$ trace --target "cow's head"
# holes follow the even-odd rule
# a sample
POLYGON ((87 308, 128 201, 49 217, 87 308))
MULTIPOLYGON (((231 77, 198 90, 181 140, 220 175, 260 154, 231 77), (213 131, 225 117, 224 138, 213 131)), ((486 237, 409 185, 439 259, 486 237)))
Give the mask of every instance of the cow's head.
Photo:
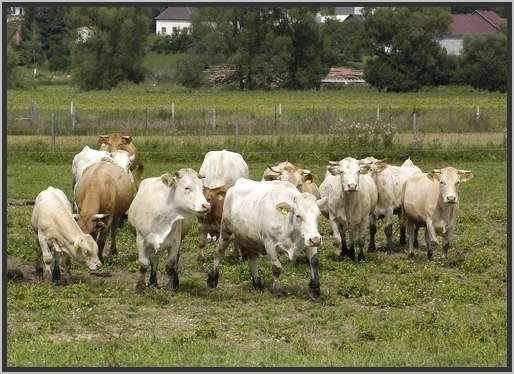
POLYGON ((165 174, 161 176, 161 181, 167 186, 173 189, 174 199, 177 208, 189 214, 200 216, 209 212, 211 208, 203 193, 203 184, 201 180, 202 176, 198 174, 195 170, 188 168, 177 170, 174 174, 165 174))
POLYGON ((73 216, 77 222, 82 231, 86 234, 90 234, 94 237, 102 231, 108 227, 106 222, 109 217, 109 214, 94 214, 90 216, 78 214, 74 214, 73 216))
MULTIPOLYGON (((278 203, 275 208, 284 216, 286 223, 292 226, 292 232, 299 233, 303 241, 303 246, 308 247, 316 247, 322 244, 321 236, 318 230, 318 218, 321 213, 315 198, 311 193, 301 193, 293 198, 292 204, 285 202, 278 203)), ((297 254, 292 248, 291 250, 287 250, 291 262, 296 258, 297 254)), ((301 248, 296 248, 297 250, 301 248)))
POLYGON ((74 257, 78 260, 83 263, 91 270, 97 270, 102 265, 98 255, 99 250, 97 244, 91 235, 82 235, 79 239, 75 241, 73 246, 74 252, 74 257))
POLYGON ((120 133, 112 133, 108 135, 103 135, 99 136, 98 141, 99 146, 100 144, 100 149, 105 151, 112 152, 119 150, 128 150, 127 147, 132 141, 132 136, 123 135, 120 133))
POLYGON ((225 197, 227 191, 233 184, 227 184, 216 188, 210 188, 204 187, 203 192, 207 201, 211 207, 210 214, 217 222, 221 221, 222 216, 225 197))
POLYGON ((360 161, 353 158, 348 157, 338 162, 336 161, 330 161, 327 169, 330 173, 335 176, 339 175, 340 177, 342 187, 344 192, 354 192, 358 190, 360 175, 363 174, 367 174, 371 168, 372 162, 366 161, 360 161))
POLYGON ((128 174, 132 181, 133 183, 133 178, 131 170, 131 168, 134 162, 136 156, 134 155, 130 155, 127 151, 121 150, 116 150, 118 151, 113 151, 111 154, 112 160, 115 164, 119 166, 128 174))
POLYGON ((458 203, 459 199, 459 186, 461 182, 466 182, 472 179, 474 176, 472 172, 467 170, 458 170, 452 167, 448 167, 441 169, 435 169, 431 172, 427 174, 427 177, 433 181, 439 183, 440 189, 440 195, 444 203, 451 204, 458 203))
POLYGON ((268 165, 263 175, 263 179, 268 181, 275 180, 287 181, 291 183, 300 190, 303 184, 308 181, 314 181, 314 176, 310 170, 300 168, 289 162, 285 161, 273 167, 268 165))

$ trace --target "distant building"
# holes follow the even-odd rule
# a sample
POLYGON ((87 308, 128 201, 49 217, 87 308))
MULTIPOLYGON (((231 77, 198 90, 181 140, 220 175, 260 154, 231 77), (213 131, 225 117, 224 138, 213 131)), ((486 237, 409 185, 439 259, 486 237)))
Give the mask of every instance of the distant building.
POLYGON ((506 24, 507 20, 501 17, 493 11, 484 11, 480 10, 469 14, 456 14, 452 15, 451 32, 438 42, 445 49, 449 55, 461 55, 463 48, 463 40, 466 35, 485 35, 497 33, 502 25, 506 24))
POLYGON ((331 15, 321 15, 321 13, 316 13, 316 23, 324 23, 328 19, 333 19, 342 22, 346 20, 349 16, 356 15, 361 16, 363 7, 335 7, 335 14, 331 15))
POLYGON ((190 7, 167 7, 162 13, 155 17, 156 23, 156 34, 171 35, 184 29, 190 30, 191 26, 192 8, 190 7))
POLYGON ((23 7, 8 7, 7 14, 7 23, 15 21, 21 18, 24 14, 24 12, 23 7))

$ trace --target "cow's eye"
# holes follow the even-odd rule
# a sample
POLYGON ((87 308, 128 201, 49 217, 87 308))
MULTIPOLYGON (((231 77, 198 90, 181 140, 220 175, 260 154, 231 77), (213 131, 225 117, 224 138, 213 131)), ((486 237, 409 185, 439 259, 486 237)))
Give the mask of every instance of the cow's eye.
POLYGON ((190 191, 192 189, 189 187, 185 187, 185 189, 186 191, 190 191))
POLYGON ((296 215, 296 219, 300 221, 302 220, 302 217, 300 215, 296 215))
POLYGON ((445 184, 444 181, 441 180, 440 183, 441 185, 445 184))
POLYGON ((460 184, 460 180, 459 179, 456 183, 456 185, 460 184))

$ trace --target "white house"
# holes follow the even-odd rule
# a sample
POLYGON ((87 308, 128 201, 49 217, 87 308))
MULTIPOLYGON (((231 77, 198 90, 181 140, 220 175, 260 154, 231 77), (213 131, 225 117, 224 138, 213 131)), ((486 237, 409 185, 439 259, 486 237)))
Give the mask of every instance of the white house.
POLYGON ((20 18, 24 15, 24 12, 23 7, 8 7, 7 16, 7 22, 11 22, 16 20, 20 18))
POLYGON ((179 32, 184 29, 191 29, 191 25, 192 7, 167 7, 162 13, 155 17, 156 23, 156 34, 171 35, 176 32, 179 32))
POLYGON ((469 14, 453 14, 450 32, 441 39, 439 40, 439 44, 446 49, 448 55, 461 55, 463 48, 463 40, 466 35, 485 35, 497 33, 502 25, 506 24, 507 20, 501 17, 496 13, 492 11, 479 10, 469 14))
POLYGON ((362 15, 362 11, 363 7, 334 7, 335 11, 333 15, 321 15, 321 13, 316 13, 316 23, 324 23, 328 19, 334 19, 341 22, 345 21, 350 15, 362 15))

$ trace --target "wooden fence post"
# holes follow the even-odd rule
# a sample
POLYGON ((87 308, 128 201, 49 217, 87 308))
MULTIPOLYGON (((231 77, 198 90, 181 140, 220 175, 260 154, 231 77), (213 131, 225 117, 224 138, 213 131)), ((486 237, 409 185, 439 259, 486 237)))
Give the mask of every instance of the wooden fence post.
POLYGON ((378 123, 380 120, 380 106, 377 106, 376 119, 378 123))
POLYGON ((145 123, 144 134, 146 137, 148 125, 148 108, 145 108, 145 123))
POLYGON ((74 105, 73 101, 71 101, 70 108, 71 125, 72 131, 75 131, 76 123, 76 109, 74 105))
POLYGON ((480 108, 477 104, 476 111, 476 120, 478 121, 480 118, 480 108))
POLYGON ((55 140, 56 135, 55 122, 55 115, 53 112, 51 118, 52 118, 51 123, 51 148, 52 152, 55 151, 55 140))
POLYGON ((278 113, 280 117, 282 114, 282 107, 281 103, 279 103, 278 108, 278 113))
POLYGON ((37 123, 38 121, 38 117, 37 104, 35 100, 32 100, 31 105, 31 113, 32 123, 37 123))
POLYGON ((216 128, 216 107, 214 107, 213 110, 212 125, 212 129, 215 130, 216 128))
POLYGON ((413 141, 415 143, 417 143, 417 113, 414 110, 413 114, 412 121, 413 141))
POLYGON ((234 123, 235 137, 235 144, 236 150, 240 151, 239 150, 240 140, 239 122, 239 118, 238 117, 234 123))
POLYGON ((175 120, 175 105, 173 101, 171 105, 172 123, 173 122, 174 124, 175 120))

